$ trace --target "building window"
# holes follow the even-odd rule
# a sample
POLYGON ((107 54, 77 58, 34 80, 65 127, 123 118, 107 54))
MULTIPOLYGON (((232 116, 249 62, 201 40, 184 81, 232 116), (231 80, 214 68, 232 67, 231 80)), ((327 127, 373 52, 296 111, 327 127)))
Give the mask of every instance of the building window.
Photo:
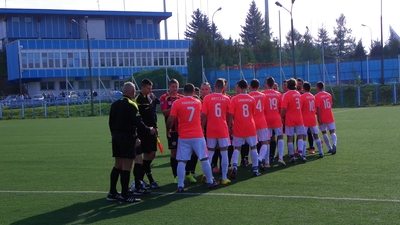
POLYGON ((114 90, 121 91, 122 91, 122 88, 125 82, 123 81, 114 81, 114 90))
POLYGON ((87 63, 87 59, 88 61, 87 57, 87 53, 85 52, 81 52, 81 63, 82 67, 87 67, 88 66, 87 63))
POLYGON ((182 65, 186 65, 186 61, 185 52, 181 52, 180 54, 181 54, 180 58, 181 62, 180 64, 182 65))
POLYGON ((135 22, 137 24, 142 24, 142 20, 140 19, 136 19, 135 22))
POLYGON ((106 60, 105 53, 104 52, 100 52, 100 63, 101 67, 105 67, 107 65, 105 64, 106 60))
POLYGON ((32 18, 30 17, 25 17, 25 22, 28 23, 32 22, 32 18))
POLYGON ((159 60, 158 56, 158 52, 154 52, 153 55, 153 62, 154 66, 158 66, 159 65, 158 60, 159 60))
POLYGON ((12 17, 12 22, 14 23, 18 23, 19 21, 19 17, 12 17))
POLYGON ((40 84, 41 90, 54 90, 54 82, 41 82, 40 84))
MULTIPOLYGON (((67 82, 65 81, 61 81, 59 82, 60 88, 60 90, 66 90, 67 84, 66 86, 67 82)), ((68 89, 72 89, 73 85, 73 81, 67 83, 69 83, 68 89)))
POLYGON ((106 67, 111 67, 111 53, 110 52, 106 52, 105 56, 106 54, 106 67))
POLYGON ((33 53, 28 53, 28 68, 34 68, 34 64, 33 53))
POLYGON ((153 20, 149 19, 147 20, 147 24, 153 24, 153 20))
POLYGON ((173 66, 175 65, 175 52, 170 52, 170 65, 173 66))
POLYGON ((129 66, 133 66, 131 67, 135 66, 135 61, 134 52, 130 52, 129 55, 129 59, 130 63, 129 66))
POLYGON ((25 69, 27 68, 27 53, 21 53, 21 60, 22 68, 25 69))
POLYGON ((112 66, 115 67, 117 66, 117 56, 116 52, 112 52, 111 54, 111 58, 112 66))
POLYGON ((99 54, 96 52, 91 52, 91 59, 93 64, 91 64, 95 67, 99 67, 99 54))
POLYGON ((78 86, 79 84, 79 89, 90 89, 90 81, 79 81, 78 86))
POLYGON ((101 80, 100 87, 99 86, 99 82, 96 82, 96 89, 101 89, 103 88, 110 89, 110 81, 108 80, 101 80))
POLYGON ((62 67, 66 68, 68 64, 67 62, 68 56, 67 58, 67 53, 65 52, 64 51, 61 55, 62 59, 61 57, 62 63, 62 67))
POLYGON ((54 60, 55 68, 60 68, 60 53, 54 53, 54 60))
POLYGON ((34 67, 36 68, 40 68, 40 53, 34 53, 34 67))
POLYGON ((48 57, 49 63, 48 61, 49 65, 48 63, 49 68, 54 68, 54 53, 48 53, 48 57))
POLYGON ((79 54, 80 53, 77 52, 73 53, 74 59, 74 67, 80 67, 80 59, 79 54))
POLYGON ((73 54, 74 53, 68 53, 68 67, 74 67, 73 54))

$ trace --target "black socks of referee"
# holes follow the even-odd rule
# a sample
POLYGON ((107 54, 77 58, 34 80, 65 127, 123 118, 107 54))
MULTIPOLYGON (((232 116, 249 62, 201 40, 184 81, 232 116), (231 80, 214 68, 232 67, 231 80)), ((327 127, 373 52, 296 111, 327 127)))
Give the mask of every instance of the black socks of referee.
POLYGON ((143 173, 148 177, 149 181, 150 184, 154 182, 154 180, 152 176, 151 167, 152 160, 143 160, 143 173))
POLYGON ((175 178, 177 176, 177 172, 178 160, 177 162, 176 158, 170 157, 170 163, 172 171, 172 172, 175 178))
POLYGON ((113 168, 110 174, 110 188, 109 193, 114 194, 118 193, 117 192, 117 188, 116 187, 118 180, 119 177, 121 172, 121 169, 118 169, 114 167, 113 168))
POLYGON ((128 193, 130 177, 130 171, 122 170, 120 174, 120 178, 121 188, 121 196, 125 198, 129 197, 128 196, 128 193))
POLYGON ((136 189, 141 188, 140 183, 140 182, 143 178, 143 165, 141 164, 135 163, 134 166, 133 172, 135 184, 135 187, 136 189))

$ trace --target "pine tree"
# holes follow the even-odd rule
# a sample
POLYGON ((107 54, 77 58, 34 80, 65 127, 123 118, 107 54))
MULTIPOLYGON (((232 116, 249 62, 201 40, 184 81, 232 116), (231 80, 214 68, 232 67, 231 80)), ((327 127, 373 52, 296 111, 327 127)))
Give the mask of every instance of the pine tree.
POLYGON ((245 26, 241 26, 242 30, 240 34, 240 36, 244 45, 249 46, 253 46, 258 42, 262 40, 266 35, 265 22, 260 11, 258 9, 254 0, 253 0, 250 6, 250 8, 245 21, 245 26))
MULTIPOLYGON (((192 20, 187 27, 186 31, 184 33, 186 39, 193 39, 196 34, 197 34, 199 30, 203 30, 205 33, 212 34, 213 29, 208 17, 202 13, 198 8, 195 12, 194 10, 192 17, 191 15, 192 20)), ((217 28, 214 29, 217 30, 217 28)))
POLYGON ((339 59, 340 60, 344 58, 348 58, 350 55, 354 50, 356 45, 355 42, 355 38, 351 37, 352 31, 352 30, 347 28, 346 25, 346 19, 344 15, 342 13, 338 19, 336 19, 337 27, 334 27, 334 33, 335 37, 332 41, 333 47, 336 53, 336 55, 339 59))

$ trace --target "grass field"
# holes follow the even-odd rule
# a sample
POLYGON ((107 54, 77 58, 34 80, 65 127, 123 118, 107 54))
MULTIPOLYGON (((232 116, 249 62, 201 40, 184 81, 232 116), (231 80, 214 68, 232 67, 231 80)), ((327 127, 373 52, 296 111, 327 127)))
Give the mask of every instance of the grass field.
MULTIPOLYGON (((338 153, 333 156, 327 154, 323 159, 318 159, 316 155, 308 155, 308 163, 289 164, 285 167, 275 165, 259 177, 253 178, 250 168, 239 168, 238 178, 230 184, 210 191, 199 182, 195 184, 186 183, 186 194, 175 194, 176 186, 172 181, 168 150, 165 155, 158 155, 153 165, 153 175, 162 188, 148 196, 144 196, 141 203, 125 205, 107 202, 105 198, 109 188, 109 176, 113 163, 108 125, 108 117, 96 117, 52 119, 0 120, 0 224, 258 224, 398 224, 400 207, 400 168, 398 164, 398 138, 400 107, 377 107, 369 108, 335 109, 338 140, 338 153)), ((162 141, 166 147, 165 130, 161 128, 162 141)), ((198 164, 196 173, 199 181, 202 167, 198 164)))

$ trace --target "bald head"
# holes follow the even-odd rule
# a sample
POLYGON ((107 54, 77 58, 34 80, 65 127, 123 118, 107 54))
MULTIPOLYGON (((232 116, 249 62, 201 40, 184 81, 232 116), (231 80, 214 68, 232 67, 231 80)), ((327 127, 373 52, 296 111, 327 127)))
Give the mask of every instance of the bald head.
POLYGON ((136 92, 134 84, 131 82, 128 82, 124 83, 122 90, 123 95, 127 96, 131 98, 133 98, 135 96, 135 92, 136 92))

